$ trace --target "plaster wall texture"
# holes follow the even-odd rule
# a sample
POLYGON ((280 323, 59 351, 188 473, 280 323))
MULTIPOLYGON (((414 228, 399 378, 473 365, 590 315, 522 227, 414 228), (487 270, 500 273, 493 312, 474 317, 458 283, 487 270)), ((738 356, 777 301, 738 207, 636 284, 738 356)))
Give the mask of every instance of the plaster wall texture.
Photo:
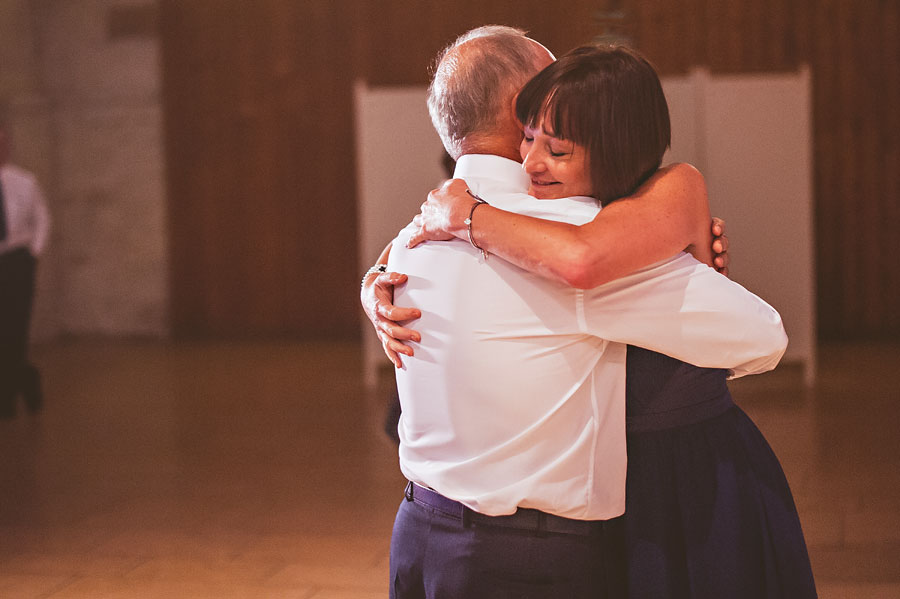
POLYGON ((54 225, 50 246, 41 261, 32 338, 39 340, 67 334, 163 337, 167 335, 168 273, 158 39, 149 36, 111 37, 108 20, 114 8, 136 4, 125 0, 83 0, 76 3, 57 0, 8 0, 0 3, 0 105, 4 105, 15 136, 14 160, 37 174, 45 190, 54 225))

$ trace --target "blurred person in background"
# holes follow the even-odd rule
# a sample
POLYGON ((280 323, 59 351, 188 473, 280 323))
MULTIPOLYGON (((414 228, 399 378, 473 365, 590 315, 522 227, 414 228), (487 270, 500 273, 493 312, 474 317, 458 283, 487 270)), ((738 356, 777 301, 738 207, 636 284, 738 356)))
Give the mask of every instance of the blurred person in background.
POLYGON ((39 412, 43 402, 38 369, 28 361, 29 332, 34 294, 37 257, 42 253, 48 240, 50 220, 41 189, 34 175, 28 171, 10 163, 11 141, 8 126, 0 120, 0 418, 10 419, 16 416, 18 397, 22 397, 29 412, 39 412))

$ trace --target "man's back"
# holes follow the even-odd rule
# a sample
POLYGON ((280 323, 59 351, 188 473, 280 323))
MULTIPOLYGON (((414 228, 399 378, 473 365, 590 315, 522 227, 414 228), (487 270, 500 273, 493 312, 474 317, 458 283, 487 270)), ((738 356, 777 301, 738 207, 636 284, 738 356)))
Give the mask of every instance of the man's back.
MULTIPOLYGON (((410 251, 404 247, 405 230, 394 243, 389 269, 408 274, 409 282, 395 291, 395 304, 421 307, 423 315, 416 325, 423 335, 414 355, 396 375, 404 412, 399 427, 401 467, 410 480, 432 488, 480 512, 493 515, 513 513, 517 507, 531 507, 571 518, 604 519, 622 514, 618 486, 624 483, 624 403, 606 400, 624 392, 622 370, 626 348, 580 331, 576 308, 581 291, 535 276, 496 257, 485 262, 478 251, 462 241, 425 245, 410 251), (602 481, 592 485, 593 473, 602 481)), ((600 208, 589 197, 540 202, 524 194, 527 183, 517 163, 491 156, 463 156, 456 177, 465 177, 474 191, 500 208, 579 224, 591 220, 600 208), (497 181, 482 175, 500 172, 497 181)))

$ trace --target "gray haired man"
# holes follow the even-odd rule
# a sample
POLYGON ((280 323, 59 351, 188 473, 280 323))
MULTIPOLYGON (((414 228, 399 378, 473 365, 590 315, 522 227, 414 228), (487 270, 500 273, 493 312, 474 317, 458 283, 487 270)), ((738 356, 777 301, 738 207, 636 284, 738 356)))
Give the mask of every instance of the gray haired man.
MULTIPOLYGON (((485 263, 469 243, 427 244, 412 251, 405 246, 413 228, 408 227, 398 237, 390 257, 392 270, 410 274, 407 285, 398 290, 398 301, 427 308, 418 324, 425 333, 415 358, 396 374, 404 411, 400 426, 400 466, 410 482, 396 518, 391 547, 391 596, 396 598, 483 597, 624 597, 623 527, 625 455, 624 420, 624 343, 645 344, 652 336, 656 349, 679 359, 707 363, 724 354, 719 330, 693 315, 665 315, 648 328, 645 319, 652 311, 646 274, 638 274, 614 288, 581 292, 561 283, 531 276, 498 258, 485 263)), ((587 198, 540 200, 527 196, 527 178, 518 162, 522 134, 513 112, 514 97, 525 82, 554 60, 548 50, 516 29, 490 26, 468 32, 441 54, 429 93, 429 110, 447 151, 457 162, 456 175, 503 209, 579 224, 597 215, 597 203, 587 198)), ((727 295, 728 328, 762 301, 731 283, 703 266, 700 276, 727 295)), ((783 351, 780 319, 767 326, 756 321, 743 349, 755 359, 783 351)), ((392 307, 386 316, 418 318, 419 313, 392 307)), ((362 297, 370 315, 378 311, 364 285, 362 297)), ((698 283, 696 296, 686 305, 702 305, 706 291, 698 283)), ((738 368, 740 360, 711 366, 738 368)), ((765 305, 759 321, 772 316, 765 305)))

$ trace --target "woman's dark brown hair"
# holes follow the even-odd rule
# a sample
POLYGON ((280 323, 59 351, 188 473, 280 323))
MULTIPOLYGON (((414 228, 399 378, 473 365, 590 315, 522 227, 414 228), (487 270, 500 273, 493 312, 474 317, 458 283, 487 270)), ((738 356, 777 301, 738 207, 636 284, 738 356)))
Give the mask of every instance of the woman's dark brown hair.
POLYGON ((631 194, 659 168, 663 155, 670 144, 670 124, 667 103, 657 74, 651 64, 634 50, 623 46, 602 45, 577 47, 540 72, 523 87, 516 101, 516 114, 522 124, 533 127, 540 122, 557 137, 587 147, 593 194, 603 206, 618 198, 631 194))

